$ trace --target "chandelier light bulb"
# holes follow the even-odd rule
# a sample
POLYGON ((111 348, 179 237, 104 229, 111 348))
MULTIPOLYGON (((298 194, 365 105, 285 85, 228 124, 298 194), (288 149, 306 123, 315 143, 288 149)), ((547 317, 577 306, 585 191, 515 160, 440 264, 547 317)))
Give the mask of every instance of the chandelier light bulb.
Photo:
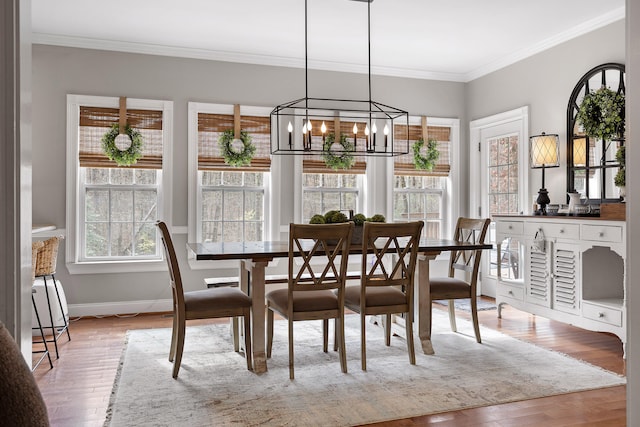
POLYGON ((375 123, 375 121, 372 126, 372 129, 371 130, 373 134, 377 133, 377 127, 375 123))
POLYGON ((385 124, 383 131, 385 136, 389 134, 389 129, 388 125, 385 124))
POLYGON ((291 122, 290 121, 287 128, 289 133, 290 131, 290 134, 293 130, 293 127, 291 122))
POLYGON ((369 131, 370 133, 368 125, 366 125, 364 131, 365 136, 369 136, 369 131))
POLYGON ((327 129, 325 122, 323 121, 321 125, 321 131, 323 134, 326 133, 327 129))
POLYGON ((353 129, 353 133, 356 134, 357 134, 358 130, 357 124, 354 124, 353 129))

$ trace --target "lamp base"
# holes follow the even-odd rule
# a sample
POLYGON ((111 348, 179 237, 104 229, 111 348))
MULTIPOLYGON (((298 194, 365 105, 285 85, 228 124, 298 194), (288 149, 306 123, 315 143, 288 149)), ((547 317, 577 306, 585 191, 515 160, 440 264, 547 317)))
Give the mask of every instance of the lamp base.
POLYGON ((547 216, 546 207, 550 202, 550 199, 548 195, 548 192, 546 188, 541 188, 538 193, 538 197, 536 201, 539 207, 539 208, 535 213, 535 215, 540 215, 547 216))

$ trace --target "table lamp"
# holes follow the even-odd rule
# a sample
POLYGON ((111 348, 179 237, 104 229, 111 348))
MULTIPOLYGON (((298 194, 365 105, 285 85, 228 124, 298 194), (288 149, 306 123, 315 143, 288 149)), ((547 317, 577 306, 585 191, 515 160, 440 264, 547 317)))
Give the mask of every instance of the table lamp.
POLYGON ((548 135, 544 133, 530 137, 530 167, 533 169, 542 169, 542 188, 540 188, 536 202, 540 208, 534 213, 537 215, 546 215, 546 207, 550 202, 547 189, 545 187, 545 169, 551 167, 559 167, 559 147, 557 134, 550 134, 548 135))

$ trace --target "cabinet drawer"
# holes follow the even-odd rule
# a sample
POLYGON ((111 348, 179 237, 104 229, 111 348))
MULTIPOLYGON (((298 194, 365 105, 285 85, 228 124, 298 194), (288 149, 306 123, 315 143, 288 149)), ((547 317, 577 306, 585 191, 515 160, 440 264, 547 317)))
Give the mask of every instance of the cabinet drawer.
POLYGON ((501 233, 507 235, 522 235, 524 227, 524 225, 522 222, 510 221, 497 221, 496 224, 496 229, 497 233, 501 233))
POLYGON ((497 289, 498 294, 505 297, 522 301, 524 300, 524 291, 523 287, 501 283, 499 283, 497 289))
POLYGON ((581 232, 581 236, 582 240, 605 242, 609 242, 618 243, 622 242, 623 230, 621 226, 591 225, 582 225, 581 232))
POLYGON ((587 302, 583 302, 582 311, 584 317, 593 320, 609 324, 616 326, 622 326, 622 311, 616 309, 593 304, 587 302))
POLYGON ((579 224, 559 223, 549 223, 539 222, 537 223, 529 223, 525 224, 525 235, 529 236, 533 238, 538 230, 542 230, 544 234, 545 238, 579 239, 580 229, 579 224))

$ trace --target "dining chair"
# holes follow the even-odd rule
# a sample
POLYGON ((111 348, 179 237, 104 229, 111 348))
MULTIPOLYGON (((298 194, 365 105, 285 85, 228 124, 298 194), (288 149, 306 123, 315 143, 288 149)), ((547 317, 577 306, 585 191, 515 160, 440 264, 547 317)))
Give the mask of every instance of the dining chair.
MULTIPOLYGON (((454 299, 470 299, 471 311, 476 341, 481 342, 477 311, 477 284, 482 250, 472 250, 468 251, 460 250, 451 252, 447 277, 430 277, 430 304, 435 300, 448 300, 449 316, 452 331, 457 332, 454 299)), ((488 227, 491 221, 490 219, 477 219, 460 217, 457 221, 454 237, 455 240, 476 243, 484 243, 488 227)), ((428 336, 431 337, 431 321, 429 321, 428 330, 428 336)))
POLYGON ((294 362, 293 321, 323 319, 323 351, 327 353, 328 341, 328 319, 336 319, 336 338, 339 343, 338 348, 341 368, 343 373, 347 373, 344 332, 344 292, 346 280, 349 248, 354 225, 352 222, 335 224, 290 224, 289 233, 288 274, 288 285, 286 289, 280 289, 269 292, 266 296, 267 304, 267 357, 271 356, 273 341, 274 311, 288 320, 289 367, 290 379, 294 379, 294 362), (295 265, 299 260, 301 264, 300 269, 295 265))
POLYGON ((361 282, 359 286, 347 286, 345 292, 345 306, 356 313, 360 313, 361 327, 361 360, 362 370, 366 372, 366 324, 365 320, 367 315, 385 315, 385 344, 390 347, 391 327, 391 314, 406 314, 406 339, 410 362, 415 365, 415 354, 413 338, 413 297, 415 270, 421 232, 424 226, 424 221, 402 223, 380 223, 364 222, 362 249, 363 254, 369 252, 373 255, 363 255, 361 269, 361 282))
POLYGON ((183 352, 187 320, 232 317, 242 316, 244 320, 245 356, 248 370, 252 370, 252 360, 250 322, 251 298, 238 288, 230 287, 210 288, 192 291, 184 291, 179 265, 170 233, 166 224, 158 220, 156 224, 160 230, 169 272, 173 301, 173 325, 169 361, 173 362, 173 379, 177 378, 181 363, 183 352))

